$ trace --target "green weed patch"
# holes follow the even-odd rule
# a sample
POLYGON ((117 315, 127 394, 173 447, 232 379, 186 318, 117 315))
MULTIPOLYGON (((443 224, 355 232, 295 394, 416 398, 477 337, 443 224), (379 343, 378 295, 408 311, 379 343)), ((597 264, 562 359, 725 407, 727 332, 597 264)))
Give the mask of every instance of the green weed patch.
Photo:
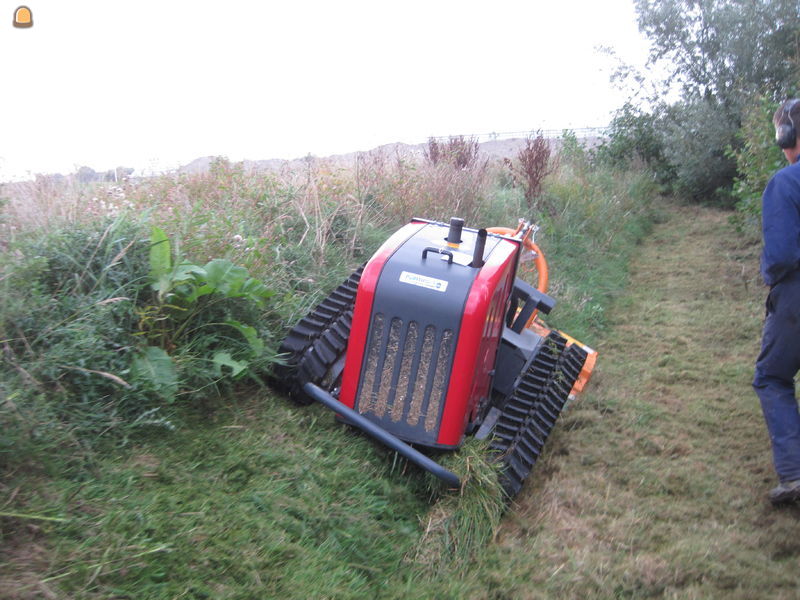
POLYGON ((0 304, 0 341, 7 370, 0 380, 8 398, 0 408, 0 419, 7 433, 0 447, 1 464, 21 457, 20 448, 51 447, 63 444, 91 447, 104 439, 123 441, 134 431, 147 426, 173 427, 171 406, 179 397, 199 400, 249 374, 263 373, 273 358, 265 349, 264 332, 257 329, 270 291, 243 269, 221 258, 200 267, 178 259, 173 269, 169 241, 157 227, 148 241, 141 225, 121 217, 114 221, 50 233, 39 241, 15 246, 16 256, 5 253, 0 304))

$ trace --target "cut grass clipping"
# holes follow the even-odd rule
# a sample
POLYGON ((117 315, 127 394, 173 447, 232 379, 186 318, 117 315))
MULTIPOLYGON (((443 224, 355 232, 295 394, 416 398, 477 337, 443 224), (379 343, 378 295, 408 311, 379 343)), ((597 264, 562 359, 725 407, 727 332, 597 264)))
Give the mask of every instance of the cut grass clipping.
MULTIPOLYGON (((413 552, 406 557, 423 570, 427 575, 436 576, 450 569, 465 566, 494 537, 507 505, 507 499, 499 480, 501 465, 495 458, 486 441, 469 438, 457 453, 446 455, 440 460, 441 464, 458 475, 462 482, 460 492, 441 494, 422 521, 423 534, 413 552)), ((441 489, 441 484, 428 474, 428 481, 434 490, 441 489)))

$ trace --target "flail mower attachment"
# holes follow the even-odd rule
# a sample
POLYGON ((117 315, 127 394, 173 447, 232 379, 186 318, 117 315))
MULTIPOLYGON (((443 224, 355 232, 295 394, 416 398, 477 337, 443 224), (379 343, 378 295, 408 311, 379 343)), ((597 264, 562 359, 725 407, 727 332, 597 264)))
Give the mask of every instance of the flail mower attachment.
POLYGON ((334 411, 343 421, 354 425, 444 481, 450 487, 459 487, 459 478, 416 448, 457 449, 468 432, 491 439, 490 445, 503 465, 502 485, 511 499, 518 493, 534 465, 567 400, 582 389, 591 374, 597 353, 564 334, 547 328, 536 315, 552 311, 556 301, 546 294, 547 266, 541 251, 530 238, 536 229, 522 220, 516 230, 501 228, 476 230, 465 228, 462 219, 452 219, 449 225, 415 218, 389 238, 365 265, 356 271, 292 329, 280 347, 286 362, 276 369, 276 381, 299 403, 318 401, 334 411), (518 277, 532 262, 539 277, 536 288, 518 277))

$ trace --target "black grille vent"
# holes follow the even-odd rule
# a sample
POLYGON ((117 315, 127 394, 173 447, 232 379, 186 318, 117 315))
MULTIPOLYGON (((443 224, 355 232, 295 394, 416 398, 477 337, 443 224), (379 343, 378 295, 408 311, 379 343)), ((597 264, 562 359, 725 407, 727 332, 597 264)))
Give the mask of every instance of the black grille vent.
POLYGON ((452 329, 439 330, 432 324, 423 325, 413 320, 406 322, 397 317, 389 319, 382 313, 376 313, 372 321, 356 406, 357 411, 401 437, 411 437, 416 441, 433 443, 436 439, 447 389, 454 348, 454 337, 452 329))

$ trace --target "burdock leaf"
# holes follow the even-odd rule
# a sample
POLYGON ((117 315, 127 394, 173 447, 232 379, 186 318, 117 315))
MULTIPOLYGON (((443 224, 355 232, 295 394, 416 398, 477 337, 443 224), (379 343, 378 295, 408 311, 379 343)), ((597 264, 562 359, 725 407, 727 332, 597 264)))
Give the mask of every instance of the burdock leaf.
POLYGON ((174 401, 178 386, 177 374, 171 357, 160 347, 148 346, 143 353, 139 354, 133 359, 131 371, 135 378, 147 380, 156 390, 165 402, 170 403, 174 401))
POLYGON ((205 270, 207 274, 206 284, 216 292, 228 297, 234 297, 238 295, 241 288, 248 277, 248 273, 246 269, 242 267, 234 265, 231 261, 224 259, 214 259, 205 265, 205 270))
POLYGON ((253 327, 234 320, 228 320, 224 322, 238 330, 245 338, 256 356, 259 356, 263 351, 264 347, 264 343, 259 337, 256 329, 253 327))
POLYGON ((247 361, 238 361, 232 358, 229 352, 216 352, 213 358, 215 376, 222 377, 222 366, 226 366, 232 369, 231 377, 235 378, 239 375, 244 372, 248 365, 247 361))

